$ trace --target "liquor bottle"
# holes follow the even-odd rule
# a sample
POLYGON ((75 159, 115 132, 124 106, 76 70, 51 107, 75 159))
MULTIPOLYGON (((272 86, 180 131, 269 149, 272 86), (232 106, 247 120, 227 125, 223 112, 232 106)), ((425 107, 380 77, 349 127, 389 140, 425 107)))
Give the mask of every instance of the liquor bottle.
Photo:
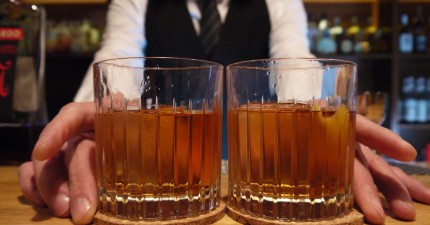
POLYGON ((338 16, 336 16, 333 21, 333 25, 329 30, 329 32, 332 38, 336 43, 337 47, 337 53, 340 53, 340 47, 342 36, 343 32, 344 34, 344 29, 341 23, 341 18, 338 16))
POLYGON ((370 52, 370 46, 366 36, 365 30, 361 29, 357 35, 356 35, 354 47, 354 52, 357 53, 366 53, 370 52))
POLYGON ((351 18, 351 22, 350 24, 346 29, 341 36, 340 41, 340 46, 339 46, 341 54, 349 54, 354 52, 354 48, 356 36, 360 32, 360 28, 358 24, 358 19, 355 15, 351 18))
POLYGON ((409 25, 409 16, 406 14, 402 14, 401 17, 401 24, 399 32, 399 51, 402 53, 409 53, 413 52, 413 38, 413 34, 409 25))
POLYGON ((323 36, 322 37, 319 41, 317 45, 317 52, 321 54, 335 54, 337 50, 337 46, 335 41, 332 38, 329 32, 329 29, 325 29, 323 32, 323 36))
POLYGON ((343 32, 341 36, 339 41, 340 45, 338 48, 340 52, 340 53, 345 54, 349 54, 353 52, 353 48, 354 48, 353 44, 353 40, 351 36, 346 32, 343 32))
POLYGON ((424 76, 420 76, 416 78, 415 92, 416 94, 416 122, 421 123, 426 123, 428 118, 428 112, 426 94, 426 79, 424 76))
POLYGON ((317 23, 315 20, 315 19, 312 14, 309 14, 308 23, 308 33, 307 35, 309 43, 309 49, 310 49, 312 53, 316 53, 316 47, 318 40, 319 36, 319 32, 317 23))
POLYGON ((390 19, 389 19, 385 17, 380 17, 379 19, 379 23, 380 25, 378 30, 377 47, 376 52, 383 53, 388 53, 392 52, 392 47, 393 43, 392 38, 392 28, 390 19))
POLYGON ((375 52, 379 51, 379 41, 382 35, 381 30, 380 31, 374 23, 374 20, 372 16, 369 16, 367 19, 367 25, 364 30, 365 30, 366 42, 367 40, 368 46, 368 52, 375 52))
MULTIPOLYGON (((97 50, 99 48, 100 38, 100 33, 99 29, 94 26, 90 24, 90 26, 88 32, 87 31, 88 35, 87 40, 89 48, 89 52, 93 52, 97 50)), ((90 22, 88 21, 87 21, 88 23, 90 22)))
POLYGON ((347 29, 347 33, 348 37, 350 37, 352 41, 353 51, 355 51, 355 48, 357 48, 356 43, 357 45, 357 40, 358 36, 360 33, 362 29, 361 28, 358 21, 358 17, 357 16, 353 16, 351 19, 350 25, 347 29))
POLYGON ((429 75, 426 79, 426 91, 425 98, 427 101, 427 123, 430 123, 430 77, 429 75))
MULTIPOLYGON (((425 28, 426 36, 427 40, 429 40, 430 38, 430 15, 427 20, 426 29, 425 28)), ((427 52, 430 52, 430 41, 428 41, 427 42, 427 52)))
POLYGON ((333 25, 329 30, 330 34, 333 36, 337 36, 341 34, 342 32, 343 34, 344 29, 341 24, 341 18, 337 16, 336 16, 333 21, 333 25))
POLYGON ((323 31, 329 28, 329 22, 327 18, 327 14, 326 13, 322 13, 321 16, 321 18, 318 24, 318 29, 319 29, 321 33, 321 35, 323 31))
POLYGON ((0 143, 0 150, 14 148, 22 150, 28 150, 37 137, 36 134, 47 122, 47 117, 44 88, 45 52, 45 12, 43 8, 35 5, 29 5, 25 4, 19 0, 1 0, 0 3, 0 136, 2 137, 0 143))
POLYGON ((403 83, 402 92, 403 98, 402 109, 403 107, 402 114, 402 120, 406 123, 415 123, 417 120, 417 101, 415 97, 415 78, 412 76, 408 76, 403 79, 403 83))
POLYGON ((416 15, 413 19, 414 47, 414 52, 419 53, 423 53, 427 52, 427 38, 423 20, 422 15, 422 7, 418 6, 416 15))

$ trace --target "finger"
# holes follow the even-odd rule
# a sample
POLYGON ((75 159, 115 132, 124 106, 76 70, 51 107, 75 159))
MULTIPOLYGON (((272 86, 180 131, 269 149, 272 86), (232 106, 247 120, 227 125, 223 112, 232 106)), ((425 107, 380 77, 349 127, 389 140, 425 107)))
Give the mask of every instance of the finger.
POLYGON ((362 211, 367 221, 374 224, 383 224, 385 219, 385 214, 383 209, 378 191, 375 185, 371 175, 366 167, 363 163, 363 159, 357 159, 356 157, 354 164, 354 183, 353 181, 354 189, 353 187, 355 200, 357 204, 362 211))
POLYGON ((71 213, 73 222, 76 224, 87 224, 91 222, 96 211, 98 202, 95 172, 95 146, 92 140, 85 139, 78 142, 75 151, 70 151, 66 157, 69 165, 69 180, 71 213))
POLYGON ((389 157, 402 161, 411 161, 415 159, 417 153, 414 147, 410 144, 404 140, 398 135, 388 129, 381 126, 371 121, 360 115, 357 115, 356 126, 356 135, 357 141, 389 157))
POLYGON ((18 170, 18 174, 20 185, 21 191, 26 198, 35 203, 39 205, 44 205, 44 202, 37 189, 36 183, 35 182, 34 175, 33 162, 29 161, 31 162, 26 162, 21 165, 18 170))
POLYGON ((422 183, 410 176, 405 173, 404 171, 397 167, 393 166, 392 168, 395 173, 403 182, 407 188, 412 198, 417 201, 427 204, 430 204, 430 189, 427 187, 422 183))
POLYGON ((52 210, 53 214, 59 217, 66 217, 70 215, 69 210, 69 191, 67 179, 67 169, 65 168, 63 151, 61 151, 59 155, 52 158, 48 160, 42 161, 33 160, 35 175, 35 182, 38 188, 40 195, 48 207, 52 210))
POLYGON ((368 162, 369 169, 375 182, 379 189, 385 197, 393 213, 399 218, 405 220, 414 220, 416 215, 415 209, 412 203, 412 200, 407 188, 403 183, 401 179, 395 174, 390 165, 382 158, 377 155, 367 148, 363 148, 362 150, 368 162))
POLYGON ((33 158, 37 160, 42 161, 50 158, 57 154, 59 150, 69 139, 82 132, 93 130, 94 124, 94 112, 93 103, 70 103, 62 108, 58 114, 45 128, 40 135, 33 152, 33 158))

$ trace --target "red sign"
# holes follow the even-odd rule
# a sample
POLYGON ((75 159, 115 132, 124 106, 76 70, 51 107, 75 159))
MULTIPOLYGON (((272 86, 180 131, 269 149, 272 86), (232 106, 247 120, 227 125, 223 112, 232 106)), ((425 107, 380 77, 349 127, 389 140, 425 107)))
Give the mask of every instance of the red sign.
POLYGON ((24 37, 24 30, 23 28, 13 27, 0 27, 0 41, 6 41, 4 40, 13 41, 18 41, 23 39, 24 37))
POLYGON ((9 44, 11 45, 6 45, 2 46, 0 43, 0 54, 11 54, 16 55, 18 50, 17 46, 15 45, 9 44))
POLYGON ((7 61, 3 64, 0 64, 0 97, 5 97, 9 96, 9 87, 5 86, 8 84, 5 84, 6 75, 7 70, 9 70, 12 65, 12 63, 11 61, 7 61))

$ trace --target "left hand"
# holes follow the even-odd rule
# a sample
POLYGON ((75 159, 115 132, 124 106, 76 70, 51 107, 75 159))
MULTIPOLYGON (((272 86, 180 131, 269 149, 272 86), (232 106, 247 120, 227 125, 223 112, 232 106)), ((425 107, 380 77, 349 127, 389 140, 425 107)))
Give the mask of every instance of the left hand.
POLYGON ((361 143, 356 150, 356 157, 354 167, 354 193, 355 201, 363 213, 367 221, 378 224, 383 224, 385 219, 385 214, 383 209, 379 192, 383 194, 390 207, 391 211, 400 219, 405 220, 414 220, 416 215, 414 207, 412 203, 412 199, 426 204, 430 204, 430 189, 421 183, 409 176, 399 168, 394 166, 390 166, 384 159, 369 149, 375 149, 384 155, 402 161, 411 161, 415 159, 416 155, 416 150, 399 136, 391 131, 368 120, 361 116, 357 115, 356 132, 357 141, 361 143))

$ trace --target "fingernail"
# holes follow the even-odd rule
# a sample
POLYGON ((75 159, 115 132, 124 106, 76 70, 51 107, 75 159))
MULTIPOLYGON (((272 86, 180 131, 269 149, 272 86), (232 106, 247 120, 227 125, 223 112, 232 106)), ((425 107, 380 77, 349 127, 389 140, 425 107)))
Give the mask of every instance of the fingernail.
POLYGON ((413 145, 412 145, 408 142, 404 141, 405 146, 406 145, 403 149, 408 149, 410 150, 406 152, 404 152, 408 154, 407 156, 409 157, 405 157, 404 161, 411 161, 415 160, 417 155, 417 151, 413 145))
POLYGON ((415 208, 410 202, 402 201, 401 202, 405 207, 406 205, 406 209, 407 208, 410 210, 415 210, 415 208))
POLYGON ((61 217, 68 216, 69 212, 69 204, 70 200, 69 197, 63 194, 58 194, 55 199, 54 204, 54 209, 53 207, 54 214, 61 217))
POLYGON ((415 219, 416 214, 415 209, 411 202, 404 201, 400 201, 400 207, 402 208, 401 211, 405 212, 405 216, 403 216, 403 219, 411 220, 415 219))
POLYGON ((91 221, 92 214, 91 216, 90 214, 91 205, 87 198, 78 198, 72 202, 71 209, 73 222, 81 224, 92 222, 91 221))
POLYGON ((371 221, 378 224, 383 224, 385 219, 385 213, 383 209, 380 201, 375 199, 372 200, 373 210, 374 210, 377 215, 378 213, 379 220, 377 221, 371 221))

